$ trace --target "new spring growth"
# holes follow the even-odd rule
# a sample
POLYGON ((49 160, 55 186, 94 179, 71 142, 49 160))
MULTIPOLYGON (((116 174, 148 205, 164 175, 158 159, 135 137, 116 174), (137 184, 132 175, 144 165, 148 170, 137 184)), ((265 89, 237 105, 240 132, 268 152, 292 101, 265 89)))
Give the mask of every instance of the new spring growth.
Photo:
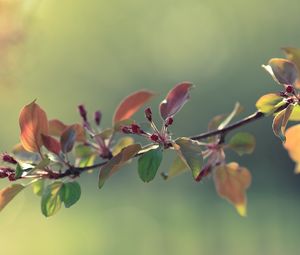
POLYGON ((121 130, 123 133, 130 134, 140 135, 145 137, 149 140, 156 143, 160 144, 164 146, 164 148, 168 148, 172 146, 171 136, 170 135, 167 128, 173 124, 173 119, 172 117, 168 117, 164 122, 162 129, 159 132, 159 130, 153 121, 152 112, 151 108, 146 108, 144 111, 145 117, 146 119, 149 123, 151 128, 151 132, 148 132, 142 129, 138 124, 134 123, 130 125, 121 127, 121 130))

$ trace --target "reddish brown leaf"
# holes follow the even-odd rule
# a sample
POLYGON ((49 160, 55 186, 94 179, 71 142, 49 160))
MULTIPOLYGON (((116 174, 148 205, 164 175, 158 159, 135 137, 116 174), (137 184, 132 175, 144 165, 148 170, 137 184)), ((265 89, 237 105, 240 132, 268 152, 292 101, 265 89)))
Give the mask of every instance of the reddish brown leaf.
POLYGON ((43 144, 47 149, 48 150, 53 153, 59 155, 61 148, 60 144, 57 140, 50 136, 47 135, 43 135, 42 133, 42 138, 43 144))
POLYGON ((53 136, 60 137, 63 132, 68 126, 66 125, 61 121, 57 119, 52 119, 54 120, 49 120, 49 135, 53 136))
POLYGON ((0 211, 4 209, 4 208, 19 192, 24 189, 24 186, 20 184, 14 184, 10 186, 5 188, 0 191, 0 211))
POLYGON ((190 89, 194 86, 190 83, 188 82, 184 82, 177 85, 172 89, 169 92, 166 97, 161 103, 159 107, 161 116, 164 120, 168 118, 169 117, 173 116, 180 110, 190 97, 190 89))
POLYGON ((225 164, 218 166, 215 170, 214 178, 215 186, 217 191, 220 196, 226 199, 234 205, 241 216, 246 216, 246 209, 247 201, 245 192, 251 183, 251 175, 248 169, 239 166, 235 161, 226 165, 225 164))
POLYGON ((83 127, 79 124, 67 125, 65 124, 61 121, 57 119, 54 119, 49 121, 49 135, 53 136, 60 137, 62 134, 68 127, 73 126, 76 132, 76 141, 81 142, 85 142, 86 138, 85 137, 85 131, 83 127))
POLYGON ((117 123, 117 122, 131 118, 138 110, 154 96, 154 93, 150 91, 144 90, 139 91, 135 92, 124 99, 121 102, 117 108, 114 115, 113 120, 113 124, 117 123))
POLYGON ((21 131, 20 139, 23 146, 27 151, 32 152, 38 152, 42 144, 41 134, 48 134, 48 122, 46 114, 34 100, 33 102, 25 106, 21 111, 19 118, 19 123, 21 131))

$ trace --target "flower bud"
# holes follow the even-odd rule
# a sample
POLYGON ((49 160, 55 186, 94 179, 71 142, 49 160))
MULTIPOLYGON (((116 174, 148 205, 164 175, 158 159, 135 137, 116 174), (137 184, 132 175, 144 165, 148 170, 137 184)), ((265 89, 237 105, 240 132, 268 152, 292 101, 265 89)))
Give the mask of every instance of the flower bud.
POLYGON ((166 121, 165 122, 165 127, 167 127, 173 124, 174 121, 172 117, 168 117, 166 121))
POLYGON ((149 108, 145 109, 144 113, 145 111, 145 116, 148 120, 148 121, 152 122, 152 112, 150 108, 149 108))
POLYGON ((11 156, 5 153, 5 154, 2 155, 2 161, 12 164, 17 164, 17 161, 11 156))
POLYGON ((139 125, 133 123, 132 125, 131 123, 131 127, 132 133, 136 134, 140 134, 141 133, 141 129, 139 125))
POLYGON ((155 142, 157 142, 159 138, 157 134, 152 134, 150 137, 151 140, 155 142))
POLYGON ((287 85, 286 88, 286 92, 289 93, 293 93, 294 91, 294 90, 293 86, 289 85, 287 85))
POLYGON ((96 111, 94 115, 94 119, 97 126, 99 126, 101 121, 102 115, 103 114, 99 111, 96 111))
POLYGON ((87 121, 87 112, 84 106, 85 105, 79 105, 78 108, 80 115, 85 122, 87 121))

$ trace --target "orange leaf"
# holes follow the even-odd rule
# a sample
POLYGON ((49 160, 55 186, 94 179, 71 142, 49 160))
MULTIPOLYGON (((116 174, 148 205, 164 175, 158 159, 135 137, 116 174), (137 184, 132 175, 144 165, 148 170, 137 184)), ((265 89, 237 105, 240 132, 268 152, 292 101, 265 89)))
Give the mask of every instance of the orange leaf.
POLYGON ((296 173, 300 173, 300 124, 296 125, 295 125, 287 129, 285 133, 286 139, 286 141, 284 145, 285 148, 288 152, 292 160, 296 162, 296 166, 295 171, 296 173))
POLYGON ((114 115, 113 120, 113 124, 117 123, 117 122, 131 118, 138 110, 154 96, 154 93, 150 91, 142 90, 133 93, 124 99, 122 101, 117 108, 114 115))
POLYGON ((247 168, 241 167, 235 162, 232 162, 226 165, 224 164, 216 167, 214 177, 215 186, 218 193, 221 197, 226 199, 234 205, 241 216, 246 216, 246 207, 247 201, 245 192, 250 185, 251 181, 251 175, 247 168))
POLYGON ((19 123, 21 131, 21 137, 20 135, 21 142, 23 146, 27 151, 34 152, 38 152, 42 144, 41 134, 48 134, 48 122, 46 114, 34 100, 33 102, 25 106, 21 111, 19 118, 19 123))
POLYGON ((0 212, 20 191, 24 189, 24 186, 20 184, 14 184, 10 186, 5 188, 0 191, 0 212))

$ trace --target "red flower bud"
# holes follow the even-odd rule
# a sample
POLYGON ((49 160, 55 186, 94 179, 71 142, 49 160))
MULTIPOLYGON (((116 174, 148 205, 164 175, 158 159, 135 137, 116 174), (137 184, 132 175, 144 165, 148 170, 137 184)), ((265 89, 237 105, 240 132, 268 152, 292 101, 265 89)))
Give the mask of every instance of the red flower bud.
POLYGON ((3 154, 2 157, 2 161, 12 164, 17 164, 17 161, 11 156, 7 154, 3 154))
POLYGON ((132 123, 134 124, 131 124, 132 133, 136 134, 140 134, 141 133, 141 129, 139 125, 132 123))
POLYGON ((294 91, 294 90, 293 86, 289 85, 287 85, 286 88, 286 92, 289 93, 293 93, 294 91))
POLYGON ((101 125, 100 124, 102 115, 100 111, 96 111, 94 115, 94 119, 97 126, 101 125))
POLYGON ((156 142, 160 139, 159 138, 157 134, 152 134, 150 137, 150 138, 152 141, 156 142))
POLYGON ((165 127, 167 127, 173 124, 174 121, 172 117, 171 117, 167 118, 167 119, 165 123, 165 127))
POLYGON ((145 111, 145 116, 148 120, 148 121, 152 122, 152 112, 150 108, 149 108, 145 109, 144 113, 145 111))
POLYGON ((78 107, 79 113, 82 118, 84 121, 85 123, 87 120, 87 112, 84 106, 85 105, 79 105, 78 107))

